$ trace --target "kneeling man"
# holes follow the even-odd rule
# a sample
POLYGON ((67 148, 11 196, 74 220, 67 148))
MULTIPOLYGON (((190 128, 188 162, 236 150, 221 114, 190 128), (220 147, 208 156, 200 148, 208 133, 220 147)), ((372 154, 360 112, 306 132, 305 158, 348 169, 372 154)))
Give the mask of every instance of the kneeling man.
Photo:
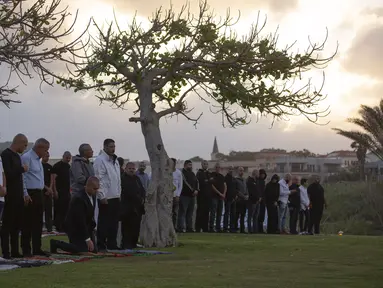
POLYGON ((72 197, 64 224, 64 229, 67 234, 69 239, 69 243, 52 239, 50 243, 51 245, 51 253, 57 253, 57 249, 72 253, 79 253, 94 252, 95 249, 94 244, 94 230, 96 226, 94 218, 94 203, 93 196, 95 196, 100 186, 98 178, 92 176, 87 179, 85 188, 72 195, 72 197))

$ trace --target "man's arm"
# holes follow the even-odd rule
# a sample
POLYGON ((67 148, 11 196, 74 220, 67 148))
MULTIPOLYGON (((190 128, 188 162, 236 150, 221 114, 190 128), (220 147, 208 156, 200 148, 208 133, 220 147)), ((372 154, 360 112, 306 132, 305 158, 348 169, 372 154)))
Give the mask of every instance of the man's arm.
MULTIPOLYGON (((81 198, 77 198, 72 201, 70 205, 72 206, 69 213, 73 213, 72 218, 73 219, 77 219, 71 223, 69 223, 73 225, 74 230, 75 228, 76 236, 86 241, 91 238, 91 235, 89 235, 88 229, 86 221, 87 216, 86 213, 86 208, 81 198)), ((70 229, 70 227, 67 228, 70 229)))
POLYGON ((227 185, 225 181, 224 184, 224 191, 223 196, 225 199, 227 192, 227 185))
MULTIPOLYGON (((26 166, 30 167, 30 158, 29 153, 26 153, 21 156, 21 161, 22 165, 28 165, 26 166)), ((29 197, 29 195, 27 191, 26 183, 26 179, 25 172, 21 175, 23 175, 23 183, 24 197, 29 197)))
POLYGON ((96 161, 94 163, 94 168, 95 176, 99 179, 100 183, 100 187, 97 193, 97 198, 100 200, 106 200, 106 184, 107 178, 106 180, 107 174, 107 172, 104 164, 101 159, 96 159, 96 161))
POLYGON ((74 161, 71 166, 70 170, 73 177, 73 181, 77 184, 79 184, 85 187, 87 179, 82 168, 81 162, 79 161, 74 161))
POLYGON ((14 178, 19 177, 21 174, 25 172, 25 170, 23 166, 21 165, 18 167, 12 167, 13 160, 12 160, 10 155, 7 153, 2 153, 1 156, 2 161, 3 165, 3 171, 9 176, 7 177, 14 178))
POLYGON ((176 197, 180 197, 183 187, 183 181, 181 172, 179 170, 178 176, 176 177, 180 178, 178 180, 178 185, 176 193, 176 197))

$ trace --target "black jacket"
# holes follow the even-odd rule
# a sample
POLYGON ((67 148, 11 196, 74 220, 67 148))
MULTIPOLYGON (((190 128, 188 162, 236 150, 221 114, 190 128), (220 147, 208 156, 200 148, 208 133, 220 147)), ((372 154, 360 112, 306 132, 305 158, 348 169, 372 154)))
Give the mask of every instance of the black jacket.
POLYGON ((228 173, 225 177, 225 181, 227 186, 226 201, 231 201, 235 199, 238 195, 238 192, 236 187, 237 183, 235 177, 228 173))
POLYGON ((64 224, 64 230, 70 238, 75 239, 79 241, 84 241, 89 238, 92 238, 92 234, 96 226, 94 219, 94 208, 88 195, 84 190, 72 194, 71 200, 64 224))
POLYGON ((249 194, 249 202, 254 204, 258 203, 260 197, 260 193, 259 188, 257 184, 257 180, 250 176, 249 176, 247 180, 247 187, 249 194))
POLYGON ((193 171, 189 171, 185 169, 182 169, 183 182, 182 193, 181 191, 181 196, 184 196, 193 197, 193 195, 194 191, 198 191, 199 189, 199 185, 198 180, 196 176, 193 171))
POLYGON ((4 173, 6 178, 6 182, 7 194, 5 197, 5 202, 12 203, 23 203, 23 178, 22 174, 24 173, 24 169, 22 165, 20 155, 8 148, 1 153, 1 158, 2 160, 4 173))
POLYGON ((260 194, 260 198, 261 196, 263 199, 264 195, 266 186, 266 182, 265 179, 267 178, 267 174, 265 170, 264 169, 260 169, 259 171, 259 175, 260 175, 257 180, 257 184, 258 190, 260 194), (261 176, 263 173, 264 175, 264 177, 262 179, 261 176))
POLYGON ((144 214, 145 190, 139 177, 135 175, 129 175, 125 173, 122 175, 121 182, 122 189, 121 194, 121 214, 124 215, 133 214, 140 215, 144 214))
POLYGON ((321 184, 316 182, 309 185, 307 190, 311 205, 312 205, 312 208, 317 209, 323 209, 325 203, 324 190, 321 184))
POLYGON ((211 173, 207 170, 199 169, 196 175, 199 185, 199 189, 198 198, 210 198, 211 196, 211 173))
POLYGON ((289 199, 289 206, 294 207, 300 209, 300 192, 299 185, 297 184, 291 184, 289 188, 291 192, 291 190, 296 190, 297 192, 290 194, 289 199))
POLYGON ((279 182, 278 184, 279 179, 278 175, 275 174, 270 181, 270 182, 267 183, 265 189, 265 201, 266 205, 272 205, 276 202, 278 202, 280 193, 280 187, 279 182), (271 181, 274 179, 278 180, 274 183, 271 181))

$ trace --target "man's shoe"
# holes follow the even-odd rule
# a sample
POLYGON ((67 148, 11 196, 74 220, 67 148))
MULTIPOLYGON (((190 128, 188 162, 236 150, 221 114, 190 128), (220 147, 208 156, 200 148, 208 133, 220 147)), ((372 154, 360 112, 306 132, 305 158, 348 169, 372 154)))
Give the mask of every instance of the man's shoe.
POLYGON ((3 254, 3 257, 1 258, 8 260, 12 259, 11 258, 10 254, 3 254))
POLYGON ((11 254, 11 258, 24 258, 22 257, 24 256, 19 253, 14 253, 16 254, 11 254))
POLYGON ((38 250, 40 251, 33 252, 33 256, 42 256, 49 257, 50 255, 49 253, 42 250, 38 250))
POLYGON ((30 258, 34 256, 30 253, 23 253, 23 258, 30 258))
POLYGON ((57 240, 53 239, 51 239, 50 242, 50 253, 55 254, 57 253, 57 240))

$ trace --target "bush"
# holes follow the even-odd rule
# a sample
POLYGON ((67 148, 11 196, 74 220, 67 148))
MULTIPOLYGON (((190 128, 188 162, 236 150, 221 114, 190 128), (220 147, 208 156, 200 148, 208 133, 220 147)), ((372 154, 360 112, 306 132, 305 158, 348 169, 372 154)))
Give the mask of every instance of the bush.
POLYGON ((326 199, 328 206, 324 213, 322 220, 323 233, 335 234, 342 230, 345 234, 368 235, 383 235, 383 188, 382 184, 372 183, 355 182, 351 183, 343 182, 343 183, 324 184, 326 199))

